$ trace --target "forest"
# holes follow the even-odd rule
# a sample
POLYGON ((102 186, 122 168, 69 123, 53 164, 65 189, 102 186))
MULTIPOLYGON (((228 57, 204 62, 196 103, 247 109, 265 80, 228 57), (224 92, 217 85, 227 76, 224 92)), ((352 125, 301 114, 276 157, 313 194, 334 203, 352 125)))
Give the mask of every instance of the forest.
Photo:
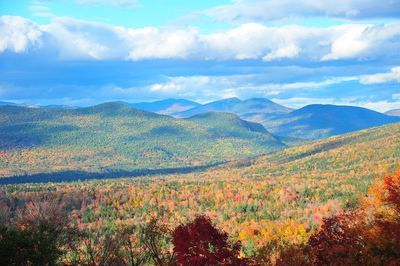
POLYGON ((311 229, 294 222, 282 223, 277 227, 267 223, 259 223, 257 228, 249 224, 246 232, 242 231, 236 236, 226 233, 219 222, 206 214, 196 214, 186 222, 181 222, 174 226, 167 221, 168 211, 161 205, 157 210, 153 209, 148 219, 139 224, 134 223, 134 210, 136 202, 129 197, 123 207, 115 199, 101 194, 90 194, 86 191, 56 191, 49 189, 39 191, 33 188, 30 192, 20 192, 14 197, 1 194, 0 255, 1 265, 145 265, 345 265, 398 265, 400 260, 400 169, 393 173, 377 179, 366 195, 360 197, 360 203, 357 207, 353 206, 347 210, 341 210, 328 217, 322 218, 318 226, 311 229), (244 239, 250 239, 262 238, 250 253, 242 244, 244 239), (129 213, 125 208, 132 208, 129 213))
POLYGON ((365 263, 391 265, 398 264, 398 234, 399 214, 396 206, 399 195, 399 184, 400 124, 395 124, 361 131, 286 149, 252 159, 242 159, 197 172, 161 174, 113 179, 102 179, 86 181, 6 184, 1 187, 0 201, 2 222, 1 248, 5 264, 16 265, 26 264, 41 265, 63 264, 68 265, 240 265, 317 265, 331 265, 340 260, 342 265, 365 265, 365 263), (206 238, 188 243, 179 239, 198 239, 198 234, 206 238), (13 254, 11 250, 23 250, 24 253, 13 254), (194 249, 200 258, 190 253, 194 249), (389 234, 384 238, 378 237, 384 234, 389 234), (352 253, 346 252, 350 246, 352 253), (44 250, 39 254, 34 250, 44 250))

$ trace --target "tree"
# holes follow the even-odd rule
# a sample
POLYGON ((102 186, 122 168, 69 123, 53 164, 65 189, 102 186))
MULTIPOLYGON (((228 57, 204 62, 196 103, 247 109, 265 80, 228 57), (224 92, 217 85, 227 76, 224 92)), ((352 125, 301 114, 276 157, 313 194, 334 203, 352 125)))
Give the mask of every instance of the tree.
POLYGON ((68 225, 69 223, 66 215, 61 208, 55 201, 50 200, 45 202, 29 202, 26 206, 24 210, 20 212, 15 223, 3 224, 0 229, 0 265, 53 265, 60 262, 62 256, 75 242, 76 231, 68 225))
POLYGON ((382 180, 378 180, 376 184, 370 188, 368 196, 364 197, 360 208, 350 212, 343 212, 324 220, 320 230, 311 236, 308 243, 311 250, 311 256, 314 264, 319 265, 331 265, 335 264, 346 265, 400 265, 400 172, 399 170, 394 174, 386 175, 382 180))
POLYGON ((362 265, 365 260, 365 255, 363 251, 365 244, 365 239, 362 233, 365 229, 364 215, 361 212, 355 211, 354 212, 342 213, 329 218, 325 219, 321 227, 320 231, 311 236, 308 243, 311 249, 311 255, 314 265, 362 265))
POLYGON ((170 265, 174 262, 174 253, 169 251, 168 250, 168 245, 170 242, 169 238, 170 234, 170 230, 166 225, 162 224, 158 218, 152 218, 146 225, 141 228, 140 235, 140 241, 144 254, 148 257, 152 259, 153 263, 159 266, 170 265))
POLYGON ((192 222, 185 225, 180 225, 173 231, 173 238, 174 250, 176 254, 176 261, 177 265, 246 265, 246 261, 239 258, 239 254, 241 246, 239 242, 231 244, 228 241, 228 233, 222 232, 215 228, 208 217, 204 216, 199 216, 192 222))

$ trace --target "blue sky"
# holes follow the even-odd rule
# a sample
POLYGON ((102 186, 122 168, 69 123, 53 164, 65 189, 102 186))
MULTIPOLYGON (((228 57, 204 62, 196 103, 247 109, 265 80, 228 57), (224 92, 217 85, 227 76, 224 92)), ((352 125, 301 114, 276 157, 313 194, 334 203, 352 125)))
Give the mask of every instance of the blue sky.
POLYGON ((400 107, 400 1, 340 0, 334 2, 311 0, 240 0, 194 1, 172 0, 21 0, 17 1, 1 1, 0 9, 0 100, 37 104, 64 104, 84 106, 112 100, 122 100, 131 102, 156 100, 170 97, 183 98, 204 102, 231 97, 247 98, 265 97, 294 108, 313 103, 357 105, 380 111, 384 111, 400 107))

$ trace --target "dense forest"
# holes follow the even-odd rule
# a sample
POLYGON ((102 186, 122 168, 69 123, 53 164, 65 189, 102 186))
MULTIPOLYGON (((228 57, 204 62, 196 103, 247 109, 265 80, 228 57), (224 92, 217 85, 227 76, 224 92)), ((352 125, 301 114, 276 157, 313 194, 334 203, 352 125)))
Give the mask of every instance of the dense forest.
POLYGON ((400 259, 400 169, 395 173, 378 179, 365 196, 360 197, 360 204, 346 211, 339 211, 331 216, 322 219, 319 226, 313 229, 307 229, 296 223, 290 223, 281 231, 275 229, 269 224, 259 224, 259 228, 248 226, 246 238, 262 236, 264 240, 249 253, 242 247, 243 234, 233 237, 221 229, 221 225, 207 216, 198 214, 185 223, 180 223, 174 227, 165 220, 165 211, 161 206, 157 213, 152 213, 148 220, 136 226, 132 221, 134 217, 134 203, 131 198, 125 203, 131 205, 132 211, 118 214, 112 210, 124 208, 118 202, 102 195, 97 196, 75 191, 43 191, 20 192, 12 197, 6 194, 1 194, 0 255, 1 265, 52 265, 56 264, 73 265, 208 265, 399 265, 400 259))
MULTIPOLYGON (((153 264, 162 265, 174 264, 183 265, 200 259, 186 253, 193 249, 188 244, 196 246, 196 254, 208 259, 209 264, 217 263, 236 265, 258 264, 287 265, 296 262, 300 264, 331 265, 332 261, 341 260, 344 265, 364 264, 365 260, 372 262, 397 265, 398 236, 388 232, 398 232, 398 212, 395 201, 398 196, 398 175, 400 147, 400 123, 382 127, 365 130, 275 152, 258 158, 233 161, 210 169, 192 173, 159 175, 96 180, 81 182, 8 184, 1 187, 2 246, 5 263, 18 265, 24 262, 13 260, 18 259, 34 264, 133 265, 153 264), (200 234, 206 238, 200 242, 182 243, 181 239, 200 234), (385 241, 379 243, 376 235, 389 234, 385 241), (27 251, 14 256, 10 249, 27 251), (216 247, 209 250, 204 248, 204 243, 216 247), (348 246, 352 246, 351 253, 347 252, 348 246), (31 250, 44 250, 38 254, 31 250), (49 238, 37 240, 39 236, 49 238)), ((208 264, 199 261, 198 265, 208 264)))

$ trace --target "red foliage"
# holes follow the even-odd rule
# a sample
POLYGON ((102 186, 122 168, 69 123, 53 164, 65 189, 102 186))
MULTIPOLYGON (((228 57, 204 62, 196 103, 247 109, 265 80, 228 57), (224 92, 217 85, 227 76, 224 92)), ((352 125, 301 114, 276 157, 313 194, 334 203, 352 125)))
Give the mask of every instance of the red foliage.
POLYGON ((389 211, 375 215, 375 221, 373 228, 376 234, 371 234, 372 236, 370 240, 376 253, 381 257, 384 264, 391 265, 400 265, 400 169, 394 174, 385 176, 383 180, 383 188, 381 192, 383 195, 383 201, 389 209, 389 211))
POLYGON ((209 218, 204 216, 198 216, 194 221, 186 225, 181 225, 176 228, 173 233, 173 237, 174 251, 176 255, 176 264, 181 265, 246 265, 246 261, 239 258, 239 253, 241 246, 239 241, 230 246, 227 233, 220 231, 213 226, 209 218))
POLYGON ((361 206, 358 210, 352 212, 342 213, 328 219, 325 219, 320 231, 310 237, 309 242, 313 263, 317 265, 366 265, 400 265, 400 171, 398 170, 395 174, 386 176, 374 186, 370 190, 371 195, 365 198, 365 204, 361 206))
POLYGON ((363 216, 361 212, 353 211, 355 212, 342 213, 330 218, 325 219, 320 231, 310 237, 309 241, 309 245, 311 249, 311 254, 314 265, 355 265, 362 264, 363 256, 362 251, 364 244, 364 239, 362 234, 360 234, 363 229, 363 216))
POLYGON ((400 169, 398 169, 394 175, 388 175, 384 177, 384 188, 387 192, 387 195, 385 199, 387 203, 392 204, 397 211, 398 212, 400 212, 400 169))

